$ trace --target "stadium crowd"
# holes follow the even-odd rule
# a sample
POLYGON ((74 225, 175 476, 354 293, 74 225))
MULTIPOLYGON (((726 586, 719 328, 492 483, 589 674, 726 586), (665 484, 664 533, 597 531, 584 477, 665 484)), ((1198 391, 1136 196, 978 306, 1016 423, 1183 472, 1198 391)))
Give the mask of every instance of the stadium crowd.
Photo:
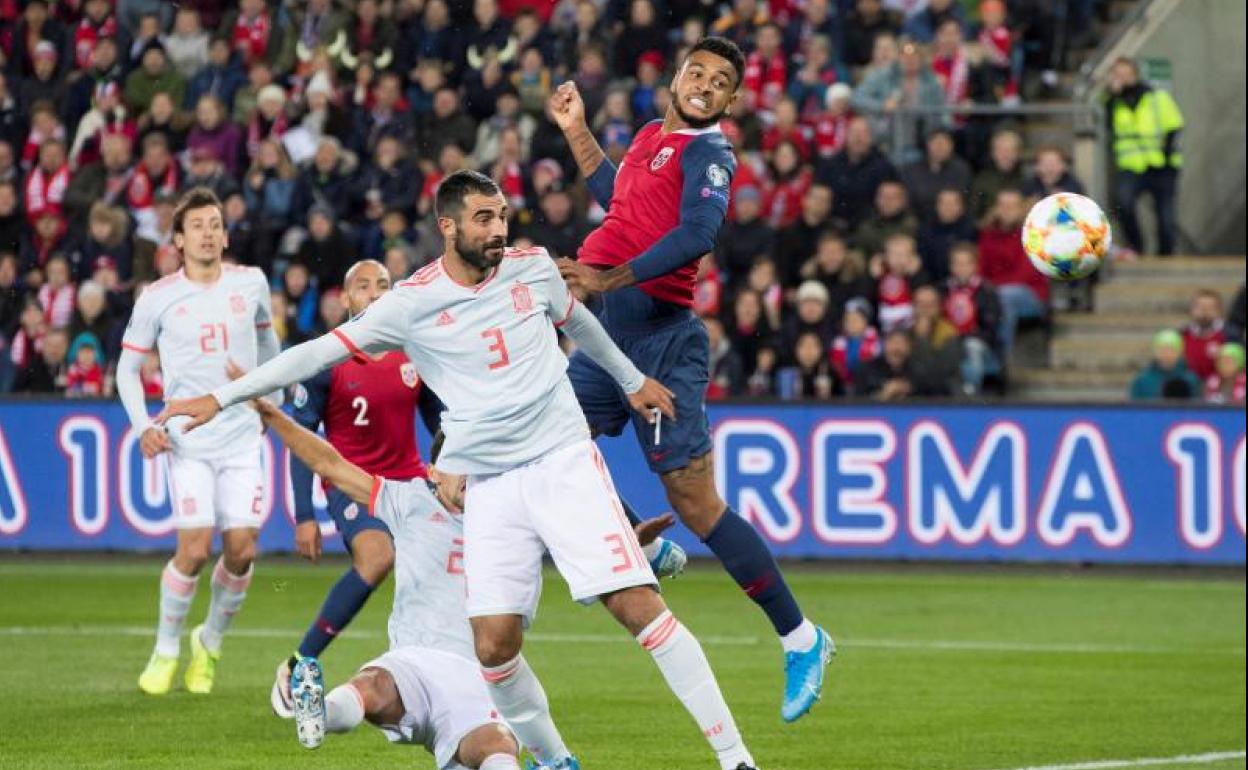
MULTIPOLYGON (((129 309, 146 284, 180 268, 171 239, 171 214, 180 190, 207 185, 224 201, 231 260, 262 268, 271 278, 276 331, 290 346, 342 323, 341 277, 358 258, 381 259, 395 277, 405 275, 441 253, 431 209, 437 182, 453 169, 478 168, 496 178, 513 208, 513 243, 532 242, 567 257, 605 213, 584 194, 571 153, 544 109, 553 87, 569 78, 578 85, 608 158, 620 161, 636 128, 666 112, 670 74, 685 49, 706 33, 728 36, 748 53, 741 103, 722 127, 738 151, 731 210, 714 253, 703 259, 696 309, 704 318, 713 344, 711 395, 797 398, 946 396, 1000 389, 1018 321, 1049 316, 1049 285, 1028 263, 1018 236, 1030 200, 1054 191, 1081 191, 1061 147, 1025 148, 1016 129, 979 118, 919 121, 905 148, 890 147, 889 114, 902 107, 1017 102, 1025 73, 1049 70, 1055 36, 1066 37, 1047 3, 1029 1, 733 0, 476 0, 468 6, 440 0, 188 0, 177 5, 154 0, 0 0, 0 391, 107 395, 129 309)), ((155 353, 143 371, 149 395, 162 392, 155 353)), ((1069 29, 1098 3, 1070 2, 1069 29)))

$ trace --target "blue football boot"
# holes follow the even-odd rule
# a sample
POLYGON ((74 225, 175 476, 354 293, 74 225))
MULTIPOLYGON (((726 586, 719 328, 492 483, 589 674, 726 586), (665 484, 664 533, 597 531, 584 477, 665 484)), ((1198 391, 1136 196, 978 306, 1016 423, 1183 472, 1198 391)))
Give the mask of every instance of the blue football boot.
POLYGON ((792 723, 806 714, 821 697, 824 681, 825 671, 835 653, 835 646, 830 636, 821 628, 817 628, 817 641, 810 650, 803 652, 787 652, 785 658, 785 693, 781 711, 783 720, 788 723, 792 723))

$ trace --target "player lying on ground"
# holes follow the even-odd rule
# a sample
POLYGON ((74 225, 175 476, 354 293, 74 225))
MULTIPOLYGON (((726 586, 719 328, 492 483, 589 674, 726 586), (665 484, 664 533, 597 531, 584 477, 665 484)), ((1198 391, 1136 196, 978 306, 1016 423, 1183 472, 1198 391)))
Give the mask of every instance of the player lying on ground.
MULTIPOLYGON (((437 431, 441 405, 429 389, 422 384, 413 365, 402 351, 390 351, 361 360, 350 359, 296 386, 292 400, 294 420, 314 431, 323 424, 328 443, 369 474, 398 482, 428 477, 416 439, 416 415, 418 410, 431 434, 437 431)), ((396 558, 392 535, 383 519, 361 514, 359 506, 327 479, 322 478, 329 514, 351 555, 352 565, 332 587, 293 656, 279 664, 271 695, 272 708, 280 717, 292 714, 288 683, 295 661, 301 657, 318 657, 359 612, 374 591, 390 574, 396 558)), ((321 555, 321 530, 312 506, 314 474, 296 455, 291 458, 290 472, 295 501, 296 547, 300 554, 315 563, 321 555)), ((367 259, 354 264, 345 275, 342 298, 351 317, 355 317, 391 288, 391 278, 382 263, 367 259)))
MULTIPOLYGON (((432 467, 426 477, 398 481, 371 474, 345 459, 332 445, 299 425, 273 405, 257 400, 253 405, 284 445, 316 474, 385 525, 394 538, 397 559, 394 607, 389 621, 390 651, 361 667, 351 679, 324 695, 319 661, 315 657, 302 657, 295 666, 294 712, 299 740, 311 749, 320 745, 326 732, 348 732, 366 720, 380 729, 391 741, 424 745, 434 756, 440 769, 515 770, 519 744, 496 714, 474 658, 472 636, 465 606, 462 511, 464 478, 440 476, 432 467)), ((650 521, 638 528, 639 539, 648 541, 673 522, 670 516, 650 521)), ((544 754, 557 753, 563 743, 555 731, 556 745, 536 747, 544 754)), ((576 768, 574 759, 559 766, 576 768)), ((545 702, 536 706, 546 712, 545 702)))
POLYGON ((465 500, 465 570, 476 654, 498 710, 527 745, 548 742, 529 738, 554 726, 533 708, 546 699, 536 676, 521 654, 524 629, 535 613, 541 589, 542 556, 548 549, 576 601, 599 601, 645 647, 727 770, 754 767, 698 641, 676 620, 655 590, 656 580, 621 509, 612 483, 566 375, 567 361, 558 346, 552 322, 609 373, 635 409, 675 416, 669 390, 643 375, 612 342, 592 313, 576 302, 544 249, 507 250, 507 203, 496 183, 480 173, 460 170, 442 181, 436 196, 437 221, 447 247, 444 255, 374 303, 364 314, 327 335, 291 349, 238 380, 199 398, 170 402, 164 416, 188 415, 196 425, 212 419, 222 408, 306 378, 353 355, 402 347, 446 405, 442 426, 446 439, 440 462, 445 472, 468 476, 465 500))
POLYGON ((184 268, 148 286, 137 301, 125 334, 117 374, 118 391, 145 458, 167 453, 169 491, 177 537, 175 554, 162 571, 155 649, 139 679, 140 690, 158 696, 171 690, 180 652, 180 636, 197 587, 199 573, 209 558, 215 529, 221 529, 223 552, 212 573, 212 597, 205 621, 191 632, 191 660, 183 678, 189 692, 204 694, 211 692, 224 634, 243 603, 251 578, 267 478, 261 464, 261 429, 256 413, 242 405, 226 410, 207 432, 183 433, 181 419, 158 427, 147 413, 139 372, 145 356, 158 347, 166 395, 180 399, 226 384, 228 361, 250 368, 275 356, 281 347, 271 328, 269 283, 260 269, 223 264, 222 256, 229 243, 221 204, 210 190, 197 188, 188 191, 177 205, 172 221, 173 243, 183 257, 184 268))
POLYGON ((576 261, 560 259, 560 269, 573 288, 597 297, 599 316, 614 340, 640 370, 674 390, 679 414, 674 424, 662 426, 661 444, 646 423, 634 416, 610 377, 587 356, 575 354, 567 372, 594 433, 618 435, 629 421, 652 470, 660 476, 670 502, 682 521, 707 545, 742 589, 767 615, 781 640, 785 655, 786 682, 781 714, 789 722, 807 713, 821 694, 825 669, 835 649, 829 636, 804 616, 766 544, 756 530, 725 503, 716 490, 705 401, 709 372, 709 341, 703 325, 692 311, 698 261, 712 249, 727 212, 735 158, 718 125, 738 99, 745 59, 737 46, 725 38, 709 37, 695 44, 671 83, 672 100, 665 116, 639 129, 618 170, 607 159, 586 122, 585 107, 573 82, 563 84, 551 98, 551 109, 597 202, 608 211, 606 219, 582 244, 576 261))

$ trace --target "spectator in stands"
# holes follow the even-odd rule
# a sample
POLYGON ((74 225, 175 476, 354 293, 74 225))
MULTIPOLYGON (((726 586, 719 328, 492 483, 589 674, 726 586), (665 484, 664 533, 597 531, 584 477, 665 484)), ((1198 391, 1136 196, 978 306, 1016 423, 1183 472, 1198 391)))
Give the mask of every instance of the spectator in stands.
POLYGON ((801 334, 793 344, 785 350, 792 364, 778 372, 776 396, 787 399, 809 399, 828 400, 832 398, 836 383, 834 374, 827 355, 828 343, 812 330, 801 334))
POLYGON ((511 23, 506 19, 501 17, 496 0, 474 0, 472 7, 473 22, 464 31, 465 59, 469 69, 479 70, 491 61, 504 66, 510 66, 519 54, 518 47, 511 35, 511 23))
POLYGON ((43 142, 38 152, 39 162, 31 171, 26 181, 24 210, 28 223, 33 224, 45 214, 59 215, 63 213, 65 198, 71 178, 71 172, 67 162, 64 142, 52 137, 43 142))
POLYGON ((751 266, 746 282, 746 287, 757 294, 761 299, 764 315, 771 330, 778 333, 782 328, 782 312, 785 307, 784 289, 780 284, 774 262, 769 255, 764 254, 756 257, 751 266))
POLYGON ((17 188, 13 181, 0 181, 0 253, 17 253, 22 241, 22 235, 26 226, 20 211, 17 188))
POLYGON ((914 344, 911 332, 903 329, 897 329, 884 336, 881 355, 865 363, 855 372, 855 394, 887 402, 904 400, 916 395, 937 395, 921 391, 917 378, 916 366, 912 358, 914 344))
POLYGON ((321 294, 318 307, 318 334, 323 334, 337 327, 347 320, 348 314, 348 309, 344 302, 343 290, 338 287, 333 287, 321 294))
POLYGON ((1069 165, 1065 152, 1058 147, 1049 145, 1039 148, 1036 153, 1034 175, 1026 181, 1022 189, 1025 196, 1034 200, 1061 192, 1084 194, 1084 185, 1069 171, 1069 165))
POLYGON ((224 103, 216 95, 205 94, 195 106, 195 124, 191 129, 187 138, 187 145, 192 152, 207 152, 221 163, 226 173, 236 176, 239 171, 243 152, 243 140, 242 129, 232 121, 228 120, 224 103))
POLYGON ((916 378, 920 383, 919 389, 925 393, 947 395, 964 392, 960 373, 961 347, 957 330, 944 316, 940 293, 933 285, 922 285, 913 291, 913 322, 912 326, 914 346, 913 356, 916 378))
POLYGON ((51 328, 43 336, 37 351, 18 372, 14 385, 14 391, 39 394, 52 394, 63 393, 66 385, 66 358, 69 342, 65 329, 51 328))
POLYGON ((518 132, 522 148, 529 149, 537 124, 533 116, 521 110, 520 98, 514 89, 506 89, 497 96, 493 116, 479 124, 473 154, 473 163, 479 167, 490 166, 498 158, 498 146, 501 135, 506 129, 514 129, 518 132))
POLYGON ((380 15, 377 0, 357 0, 352 17, 345 26, 345 46, 340 55, 342 65, 352 70, 365 63, 380 71, 389 69, 394 63, 398 30, 389 17, 380 15))
POLYGON ((37 295, 50 328, 62 328, 70 323, 76 304, 76 289, 71 276, 68 261, 63 255, 55 253, 46 261, 45 280, 37 295))
POLYGON ((33 47, 34 55, 33 69, 22 81, 18 90, 18 103, 24 107, 42 101, 54 106, 63 104, 67 88, 65 81, 58 69, 58 54, 56 44, 48 40, 41 40, 33 47))
POLYGON ((991 139, 991 165, 980 172, 972 182, 971 199, 973 215, 977 222, 982 220, 993 212, 997 204, 999 192, 1007 188, 1021 190, 1025 182, 1021 159, 1022 139, 1014 130, 1005 129, 996 133, 991 139))
POLYGON ((318 144, 313 158, 298 172, 292 202, 292 211, 297 212, 308 211, 312 205, 319 203, 331 207, 335 220, 345 220, 350 212, 353 178, 356 162, 354 155, 344 152, 339 141, 333 137, 323 137, 318 144))
MULTIPOLYGON (((819 114, 825 110, 828 100, 828 91, 831 86, 847 79, 835 58, 836 53, 830 38, 819 34, 809 41, 806 47, 801 66, 790 78, 787 95, 796 104, 803 123, 811 126, 817 121, 819 114)), ((817 0, 808 4, 808 11, 818 4, 826 9, 828 0, 817 0)))
POLYGON ((1183 357, 1184 341, 1176 331, 1166 329, 1157 333, 1153 340, 1153 359, 1146 368, 1136 375, 1130 389, 1130 398, 1134 400, 1154 400, 1162 398, 1168 393, 1186 392, 1186 399, 1195 398, 1201 391, 1201 380, 1187 367, 1183 357))
POLYGON ((918 220, 910 211, 906 188, 901 182, 891 180, 880 183, 875 196, 875 215, 862 223, 854 233, 853 245, 869 259, 883 253, 886 242, 892 235, 903 234, 914 237, 918 230, 918 220))
POLYGON ((849 250, 843 237, 836 232, 828 231, 820 235, 816 248, 815 256, 802 267, 802 275, 804 279, 820 281, 828 291, 829 301, 828 315, 838 327, 849 300, 855 297, 874 296, 875 290, 864 261, 858 252, 849 250))
POLYGON ((952 21, 965 28, 964 14, 961 5, 953 0, 928 0, 925 7, 912 14, 907 20, 902 31, 902 35, 917 43, 926 44, 932 43, 943 25, 952 21))
POLYGON ((316 334, 316 326, 319 307, 319 294, 311 282, 311 276, 307 267, 299 262, 292 262, 285 270, 282 277, 282 286, 286 308, 286 337, 284 341, 290 345, 296 345, 309 339, 316 334))
POLYGON ((871 63, 879 40, 885 36, 892 41, 894 52, 896 48, 895 36, 899 33, 901 26, 900 19, 893 11, 883 9, 881 0, 857 0, 854 10, 850 12, 844 24, 844 59, 846 64, 854 68, 862 68, 871 63))
POLYGON ((894 114, 899 108, 934 109, 944 105, 944 94, 924 52, 912 42, 906 42, 901 47, 897 61, 886 68, 873 70, 865 76, 855 91, 851 104, 857 112, 874 115, 873 128, 876 141, 894 143, 900 139, 903 145, 892 150, 916 157, 918 140, 929 127, 946 124, 946 118, 937 114, 904 117, 900 134, 894 128, 894 114))
POLYGON ((131 174, 132 156, 132 138, 122 133, 111 133, 103 136, 100 141, 100 155, 99 159, 77 170, 73 175, 65 194, 64 206, 74 224, 80 227, 93 203, 102 201, 113 204, 124 201, 124 191, 131 174))
POLYGON ((997 287, 1003 310, 999 338, 1004 357, 1008 360, 1018 322, 1025 319, 1043 320, 1048 318, 1049 280, 1033 267, 1021 245, 1021 228, 1026 215, 1026 201, 1017 189, 1005 188, 997 194, 996 204, 980 232, 979 247, 982 275, 997 287))
POLYGON ((764 312, 762 299, 758 293, 748 288, 743 288, 736 293, 733 305, 731 323, 727 332, 733 348, 740 356, 743 368, 743 373, 748 383, 762 367, 764 376, 770 374, 767 364, 769 360, 774 363, 774 349, 775 345, 774 330, 770 325, 764 312))
POLYGON ((441 147, 448 143, 454 143, 466 153, 472 152, 475 143, 477 127, 473 119, 461 110, 459 94, 453 87, 445 86, 435 94, 433 109, 420 129, 420 139, 421 157, 433 157, 437 155, 441 147))
POLYGON ((783 45, 783 34, 779 25, 770 21, 758 27, 756 34, 756 44, 753 51, 748 54, 742 82, 742 98, 749 109, 759 114, 766 122, 788 89, 788 64, 783 45))
POLYGON ((812 183, 812 174, 808 166, 803 163, 801 152, 793 141, 781 141, 776 148, 769 169, 771 185, 765 206, 769 225, 774 231, 788 227, 796 222, 801 214, 802 200, 812 183))
POLYGON ((68 229, 67 222, 63 215, 54 211, 46 211, 36 221, 27 238, 23 240, 22 247, 19 253, 25 282, 29 288, 33 290, 42 287, 45 278, 44 271, 49 261, 58 254, 58 250, 64 243, 68 229))
POLYGON ((895 178, 895 170, 887 158, 874 144, 869 123, 864 117, 856 117, 849 123, 845 148, 830 158, 820 161, 816 175, 816 182, 832 188, 834 202, 833 217, 846 223, 846 227, 852 232, 869 216, 881 183, 895 178))
POLYGON ((839 381, 846 389, 847 395, 862 395, 857 386, 859 381, 857 376, 863 365, 875 359, 880 352, 880 335, 872 323, 872 306, 866 298, 854 297, 846 303, 841 325, 841 333, 834 339, 830 355, 834 371, 839 381))
POLYGON ((92 332, 85 332, 73 337, 68 358, 69 363, 65 375, 65 393, 68 398, 108 396, 112 384, 106 381, 105 371, 102 365, 104 358, 102 346, 98 338, 92 332))
MULTIPOLYGON (((956 19, 948 18, 938 24, 932 55, 932 68, 942 88, 945 104, 949 106, 959 106, 972 102, 971 87, 971 63, 965 40, 965 26, 956 19)), ((960 124, 963 120, 959 117, 956 121, 960 124)))
POLYGON ((332 287, 340 286, 347 270, 357 259, 356 250, 337 223, 333 208, 318 202, 309 209, 307 217, 308 236, 300 245, 292 262, 305 267, 322 292, 332 287))
POLYGON ((1189 323, 1181 330, 1185 351, 1185 358, 1188 366, 1197 377, 1203 380, 1214 372, 1217 354, 1223 343, 1227 341, 1223 319, 1224 309, 1221 295, 1215 290, 1204 289, 1196 292, 1191 301, 1189 308, 1189 323))
POLYGON ((177 163, 173 160, 167 140, 161 133, 150 134, 143 142, 140 161, 130 176, 125 189, 124 203, 128 207, 140 230, 146 232, 166 232, 165 228, 157 228, 157 199, 162 198, 176 203, 176 195, 181 185, 181 174, 177 163))
POLYGON ((188 131, 194 121, 192 117, 176 108, 175 103, 169 93, 159 92, 153 96, 149 110, 138 119, 137 126, 140 145, 148 135, 159 133, 165 137, 170 149, 177 156, 185 150, 188 131))
POLYGON ((826 287, 822 282, 813 279, 804 281, 796 291, 795 306, 796 312, 787 313, 783 321, 780 347, 785 353, 789 362, 794 361, 792 357, 801 336, 807 333, 813 333, 819 336, 823 350, 827 350, 835 337, 836 321, 829 315, 830 305, 830 295, 826 287))
POLYGON ((800 152, 802 162, 809 160, 811 154, 804 127, 799 122, 798 102, 786 96, 778 101, 775 108, 772 125, 764 131, 762 142, 764 158, 770 162, 774 160, 774 151, 781 142, 788 142, 794 144, 800 152))
POLYGON ((710 30, 711 34, 726 37, 734 42, 744 50, 753 50, 757 32, 769 21, 766 6, 756 0, 732 0, 731 9, 724 13, 712 23, 710 30))
MULTIPOLYGON (((800 14, 789 21, 785 30, 784 49, 793 56, 796 63, 804 67, 810 63, 812 55, 812 48, 827 44, 828 64, 839 64, 842 58, 842 51, 832 51, 832 45, 834 41, 839 45, 842 38, 842 29, 835 4, 836 0, 806 0, 800 14), (816 43, 821 37, 823 42, 816 43)), ((837 73, 837 79, 842 80, 846 78, 846 73, 837 73)))
POLYGON ((58 119, 52 102, 41 100, 33 105, 30 112, 30 129, 21 151, 20 167, 22 171, 28 171, 37 164, 42 147, 51 141, 60 142, 63 146, 67 146, 67 132, 58 119))
POLYGON ((554 184, 541 196, 539 216, 536 221, 521 231, 536 243, 546 247, 552 255, 575 258, 580 245, 591 229, 576 213, 571 196, 562 184, 554 184))
POLYGON ((745 379, 744 368, 740 357, 725 334, 723 324, 718 318, 704 316, 703 321, 706 328, 709 342, 709 381, 707 389, 707 400, 717 400, 743 395, 745 388, 745 379))
POLYGON ((715 251, 717 263, 729 292, 734 293, 739 286, 743 285, 756 255, 771 253, 774 244, 775 234, 771 227, 761 219, 763 201, 761 192, 757 188, 745 187, 736 192, 733 218, 724 224, 720 229, 715 251))
POLYGON ((842 150, 846 142, 850 121, 852 117, 851 104, 853 89, 845 83, 835 83, 826 90, 824 111, 818 113, 811 119, 816 153, 820 160, 829 158, 842 150))
MULTIPOLYGON (((47 325, 43 311, 36 298, 24 294, 19 312, 17 327, 10 338, 9 349, 2 353, 10 366, 7 382, 7 388, 0 388, 0 392, 10 392, 16 390, 23 371, 33 364, 39 355, 47 329, 47 325)), ((6 384, 0 381, 0 386, 6 384)))
POLYGON ((234 177, 227 172, 212 150, 207 147, 201 147, 188 152, 188 172, 184 180, 184 190, 196 187, 206 187, 213 191, 219 200, 223 200, 239 189, 234 177))
MULTIPOLYGON (((83 233, 70 237, 64 252, 71 268, 71 278, 76 284, 90 279, 101 256, 110 259, 122 280, 128 281, 132 275, 133 265, 133 251, 130 239, 129 220, 124 210, 110 205, 103 201, 98 201, 91 207, 83 233)), ((107 337, 101 337, 107 344, 107 337)))
POLYGON ((235 96, 247 83, 247 75, 240 63, 240 59, 235 53, 226 39, 216 38, 209 44, 208 63, 191 78, 187 87, 186 104, 187 108, 196 107, 205 96, 215 97, 223 106, 226 113, 233 111, 235 96))
POLYGON ((808 187, 801 200, 800 215, 797 220, 777 233, 774 252, 781 281, 788 288, 796 287, 800 280, 803 267, 815 254, 821 233, 830 226, 829 218, 832 210, 833 196, 831 189, 823 185, 814 184, 808 187))
POLYGON ((929 132, 926 142, 926 153, 924 158, 901 168, 900 176, 907 190, 912 208, 924 223, 930 223, 937 219, 937 197, 942 190, 955 190, 965 194, 969 193, 972 180, 972 170, 966 162, 956 155, 953 134, 948 128, 940 127, 929 132))
POLYGON ((945 284, 944 316, 952 323, 962 342, 962 378, 964 390, 969 396, 982 392, 987 378, 1000 375, 1002 369, 999 353, 999 332, 1002 314, 1000 300, 995 288, 980 276, 978 252, 974 243, 962 242, 952 247, 950 257, 950 274, 945 284))
POLYGON ((560 31, 557 39, 558 63, 563 71, 575 71, 580 50, 587 46, 593 46, 605 51, 610 47, 612 38, 606 22, 602 17, 599 7, 593 0, 578 0, 575 4, 573 23, 560 31))
POLYGON ((874 260, 879 266, 876 285, 877 317, 881 331, 888 332, 896 328, 909 328, 913 321, 913 297, 918 287, 929 284, 931 280, 922 268, 913 237, 902 231, 889 236, 884 243, 882 258, 874 260))
POLYGON ((76 170, 100 159, 102 139, 110 135, 121 135, 133 141, 140 126, 131 118, 121 101, 120 90, 115 82, 104 81, 94 91, 92 106, 78 122, 69 151, 69 165, 76 170))
POLYGON ((256 227, 255 219, 249 211, 243 193, 239 191, 227 197, 223 202, 225 210, 225 222, 228 244, 226 255, 240 264, 260 267, 273 280, 272 272, 274 252, 272 244, 262 243, 256 227))
POLYGON ((188 81, 209 61, 208 52, 210 36, 202 27, 198 10, 188 6, 177 6, 172 33, 162 36, 161 41, 171 62, 184 81, 188 81))
POLYGON ((1215 371, 1205 380, 1204 391, 1204 400, 1209 403, 1243 405, 1245 401, 1246 390, 1245 371, 1245 350, 1242 344, 1235 342, 1227 342, 1220 347, 1215 364, 1215 371))
POLYGON ((238 9, 227 14, 218 28, 218 35, 230 42, 232 47, 239 55, 244 67, 250 69, 253 64, 263 63, 274 72, 285 73, 290 71, 295 59, 295 36, 289 24, 282 24, 278 15, 271 10, 266 0, 239 0, 238 9))
POLYGON ((97 358, 99 362, 106 365, 119 355, 120 337, 115 332, 116 320, 109 309, 107 294, 104 287, 92 280, 86 280, 79 285, 76 296, 76 306, 69 325, 69 338, 76 341, 82 333, 91 333, 100 345, 97 358))
POLYGON ((938 192, 935 203, 935 218, 920 228, 917 238, 919 252, 924 269, 934 281, 941 282, 949 275, 950 253, 955 244, 966 242, 974 243, 978 238, 978 233, 966 210, 964 193, 957 189, 943 189, 938 192))
POLYGON ((17 254, 13 252, 0 250, 0 394, 9 392, 15 372, 13 357, 13 342, 20 325, 25 295, 19 282, 17 254))
POLYGON ((348 114, 335 102, 333 85, 328 75, 322 71, 312 76, 304 92, 304 103, 298 126, 307 132, 308 138, 315 143, 326 137, 332 137, 342 141, 350 140, 353 127, 353 117, 348 114))
POLYGON ((1124 57, 1114 62, 1109 75, 1110 97, 1106 107, 1110 123, 1112 146, 1117 170, 1116 213, 1121 224, 1124 246, 1137 251, 1143 251, 1143 237, 1136 214, 1137 201, 1146 193, 1152 197, 1157 225, 1157 248, 1160 255, 1170 255, 1174 251, 1177 229, 1175 196, 1182 159, 1178 138, 1184 126, 1184 119, 1172 95, 1141 81, 1138 62, 1124 57))
POLYGON ((143 51, 140 67, 132 71, 126 78, 124 91, 126 104, 137 113, 145 113, 150 107, 154 96, 158 93, 163 93, 169 96, 176 105, 185 103, 186 82, 169 60, 164 47, 159 41, 152 41, 143 51))
POLYGON ((371 105, 366 109, 357 108, 351 142, 351 148, 362 156, 370 155, 375 151, 378 141, 384 137, 396 138, 403 146, 409 146, 415 136, 415 126, 403 102, 400 77, 395 73, 383 72, 378 77, 372 92, 371 105))
POLYGON ((291 224, 293 195, 295 184, 295 170, 282 144, 274 139, 266 139, 261 143, 254 160, 245 177, 243 192, 249 211, 253 212, 262 231, 267 232, 272 241, 276 242, 284 230, 291 224))
POLYGON ((247 159, 254 165, 261 147, 265 141, 280 141, 290 128, 290 120, 286 111, 287 97, 285 90, 280 85, 270 84, 259 89, 256 95, 256 108, 247 124, 244 147, 247 159))
POLYGON ((616 38, 614 48, 613 69, 615 73, 626 76, 637 71, 638 63, 642 56, 652 51, 658 53, 665 58, 668 52, 668 36, 666 25, 662 23, 651 0, 632 0, 629 4, 629 19, 620 35, 616 38))
MULTIPOLYGON (((1227 340, 1243 343, 1245 339, 1246 317, 1246 308, 1245 285, 1241 282, 1241 287, 1237 292, 1224 322, 1224 333, 1227 340)), ((3 241, 0 239, 0 248, 3 248, 3 241)))
POLYGON ((16 94, 10 87, 11 81, 8 74, 0 66, 0 143, 6 144, 12 152, 13 146, 21 146, 25 141, 27 130, 27 120, 17 100, 16 94))

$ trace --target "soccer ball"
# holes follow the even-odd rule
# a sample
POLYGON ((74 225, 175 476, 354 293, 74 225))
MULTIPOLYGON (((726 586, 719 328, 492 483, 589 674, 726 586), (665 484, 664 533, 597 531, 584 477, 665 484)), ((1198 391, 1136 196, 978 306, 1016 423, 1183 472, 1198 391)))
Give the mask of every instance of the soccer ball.
POLYGON ((1071 281, 1084 278, 1095 272, 1109 252, 1111 241, 1111 233, 1108 221, 1098 204, 1088 197, 1071 193, 1057 193, 1037 202, 1028 214, 1022 230, 1022 244, 1033 265, 1042 273, 1051 278, 1062 281, 1071 281))

